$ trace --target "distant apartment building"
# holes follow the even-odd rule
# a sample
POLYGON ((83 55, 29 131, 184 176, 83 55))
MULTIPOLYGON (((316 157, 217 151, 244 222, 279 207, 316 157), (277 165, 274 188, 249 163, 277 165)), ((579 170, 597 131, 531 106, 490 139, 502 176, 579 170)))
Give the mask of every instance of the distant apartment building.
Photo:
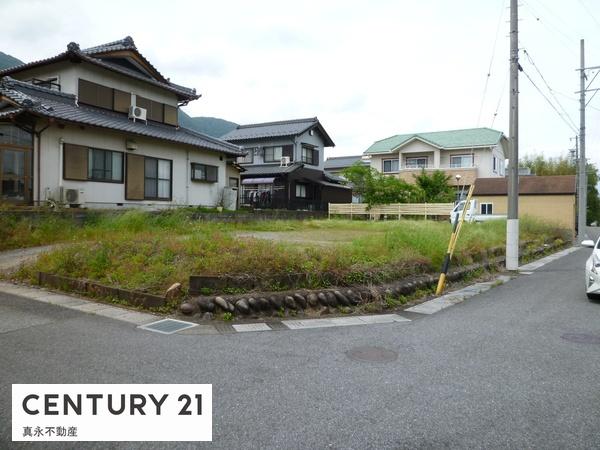
POLYGON ((410 183, 414 182, 414 176, 419 174, 423 169, 427 172, 442 170, 450 177, 449 184, 466 189, 479 178, 505 177, 505 161, 508 155, 508 141, 502 132, 488 128, 469 129, 395 135, 375 142, 363 154, 370 159, 371 167, 385 174, 397 177, 410 183))

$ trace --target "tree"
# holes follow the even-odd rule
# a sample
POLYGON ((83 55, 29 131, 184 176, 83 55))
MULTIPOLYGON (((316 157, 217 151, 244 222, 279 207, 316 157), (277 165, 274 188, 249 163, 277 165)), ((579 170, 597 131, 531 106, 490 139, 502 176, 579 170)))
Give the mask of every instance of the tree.
POLYGON ((369 206, 381 204, 396 203, 406 203, 419 201, 419 191, 415 186, 408 183, 395 177, 384 175, 370 167, 366 167, 359 163, 357 163, 341 172, 353 189, 354 194, 362 197, 369 206))
POLYGON ((455 190, 448 183, 451 177, 444 172, 439 170, 437 170, 428 175, 423 168, 423 171, 418 175, 414 175, 417 188, 423 202, 432 203, 443 203, 455 201, 455 190))
MULTIPOLYGON (((531 173, 539 176, 550 175, 575 175, 577 172, 575 162, 569 158, 562 156, 554 158, 545 158, 541 155, 537 155, 532 157, 528 156, 520 160, 520 166, 530 168, 531 173)), ((587 209, 586 213, 587 223, 600 222, 600 199, 597 187, 599 180, 598 170, 594 164, 588 163, 586 167, 587 177, 587 209)))

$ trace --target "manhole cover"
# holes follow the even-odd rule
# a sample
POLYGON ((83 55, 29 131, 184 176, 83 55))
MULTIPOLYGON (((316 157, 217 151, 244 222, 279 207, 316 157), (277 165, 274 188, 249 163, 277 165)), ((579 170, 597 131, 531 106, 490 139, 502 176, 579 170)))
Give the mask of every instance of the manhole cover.
POLYGON ((379 347, 360 347, 349 350, 345 354, 351 359, 356 361, 371 362, 388 362, 396 360, 398 357, 398 353, 394 351, 379 347))
POLYGON ((583 333, 565 333, 561 337, 565 340, 576 343, 589 344, 595 344, 600 345, 600 336, 591 334, 583 333))
POLYGON ((141 326, 139 328, 147 330, 164 334, 172 334, 182 330, 197 326, 198 325, 193 323, 172 319, 164 319, 141 326))

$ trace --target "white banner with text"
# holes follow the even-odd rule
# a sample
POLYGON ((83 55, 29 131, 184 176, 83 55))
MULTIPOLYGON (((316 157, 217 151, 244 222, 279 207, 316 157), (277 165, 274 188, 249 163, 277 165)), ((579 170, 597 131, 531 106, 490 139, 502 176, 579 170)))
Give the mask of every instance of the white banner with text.
POLYGON ((212 384, 12 384, 12 441, 212 441, 212 384))

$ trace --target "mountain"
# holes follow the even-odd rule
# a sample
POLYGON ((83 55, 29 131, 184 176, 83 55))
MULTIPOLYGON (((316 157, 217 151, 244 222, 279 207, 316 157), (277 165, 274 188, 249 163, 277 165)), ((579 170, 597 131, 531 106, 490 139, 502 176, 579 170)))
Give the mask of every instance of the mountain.
POLYGON ((23 62, 16 58, 10 55, 4 53, 0 51, 0 70, 12 67, 23 64, 23 62))
MULTIPOLYGON (((220 137, 235 128, 237 124, 223 119, 208 117, 191 117, 180 109, 179 112, 179 124, 183 127, 215 137, 220 137)), ((16 58, 0 51, 0 70, 22 64, 24 63, 16 58)))
POLYGON ((179 125, 186 128, 215 137, 219 138, 233 129, 237 127, 237 124, 223 119, 211 117, 191 117, 180 109, 179 112, 179 125))

